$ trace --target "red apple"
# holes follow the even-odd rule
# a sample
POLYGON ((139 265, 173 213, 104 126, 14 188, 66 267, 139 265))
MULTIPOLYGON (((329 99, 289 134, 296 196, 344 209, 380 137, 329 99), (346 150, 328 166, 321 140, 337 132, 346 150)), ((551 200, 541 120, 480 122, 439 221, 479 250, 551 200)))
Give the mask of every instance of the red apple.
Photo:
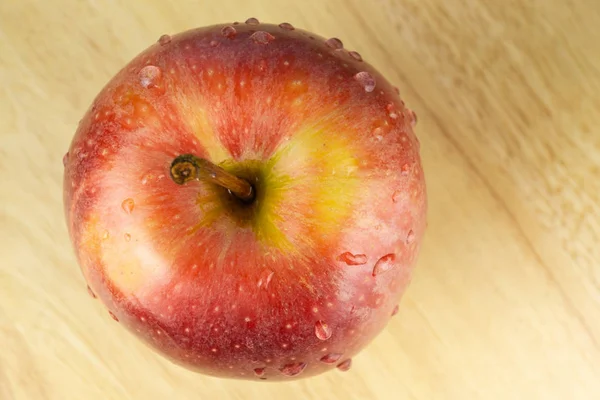
POLYGON ((385 328, 409 282, 425 228, 426 192, 417 139, 413 131, 415 117, 390 83, 357 53, 345 50, 340 39, 325 39, 287 24, 271 25, 249 19, 246 23, 206 27, 162 38, 123 68, 98 95, 80 123, 65 159, 64 202, 69 232, 81 268, 91 293, 99 298, 114 319, 162 355, 183 366, 213 376, 248 379, 285 380, 313 376, 337 367, 347 371, 354 356, 385 328), (244 188, 253 190, 244 200, 241 192, 244 188))

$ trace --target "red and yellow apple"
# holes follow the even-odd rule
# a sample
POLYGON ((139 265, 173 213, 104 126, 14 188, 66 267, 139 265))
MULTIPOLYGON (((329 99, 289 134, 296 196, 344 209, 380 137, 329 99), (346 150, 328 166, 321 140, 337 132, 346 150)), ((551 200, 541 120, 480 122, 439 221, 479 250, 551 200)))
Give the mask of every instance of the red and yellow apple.
POLYGON ((100 92, 80 123, 64 161, 64 205, 71 242, 91 294, 98 297, 113 318, 162 355, 183 366, 213 376, 248 379, 286 380, 317 375, 333 368, 348 370, 352 358, 385 328, 409 282, 425 228, 427 199, 413 112, 406 108, 396 89, 357 53, 345 50, 340 39, 325 39, 287 24, 272 25, 249 19, 246 23, 205 27, 161 38, 124 67, 100 92), (205 162, 209 169, 184 169, 186 179, 178 181, 174 168, 182 156, 205 162), (226 178, 236 179, 252 190, 252 195, 244 200, 226 178))

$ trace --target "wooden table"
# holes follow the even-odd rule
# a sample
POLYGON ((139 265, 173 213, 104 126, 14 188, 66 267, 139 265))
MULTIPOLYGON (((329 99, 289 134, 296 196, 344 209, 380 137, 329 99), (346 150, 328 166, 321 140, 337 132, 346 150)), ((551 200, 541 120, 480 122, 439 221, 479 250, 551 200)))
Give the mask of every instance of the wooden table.
POLYGON ((600 399, 600 3, 596 0, 547 1, 503 0, 407 0, 203 1, 3 0, 0 9, 0 399, 420 399, 470 399, 600 399), (261 384, 214 379, 188 372, 158 357, 112 321, 103 308, 88 296, 67 236, 62 209, 62 158, 82 114, 101 87, 124 63, 163 34, 218 22, 243 20, 252 15, 268 23, 287 21, 325 36, 338 36, 398 85, 408 105, 416 110, 430 201, 429 226, 415 279, 401 305, 400 311, 381 335, 355 359, 351 372, 336 372, 289 384, 261 384))

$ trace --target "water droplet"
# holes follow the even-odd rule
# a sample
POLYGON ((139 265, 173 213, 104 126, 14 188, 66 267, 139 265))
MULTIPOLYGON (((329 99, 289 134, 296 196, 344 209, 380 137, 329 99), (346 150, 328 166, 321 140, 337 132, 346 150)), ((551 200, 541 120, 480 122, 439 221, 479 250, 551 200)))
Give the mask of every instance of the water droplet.
POLYGON ((406 242, 407 244, 411 244, 415 239, 415 234, 413 230, 411 228, 408 233, 406 238, 406 242))
POLYGON ((338 353, 330 353, 328 354, 327 354, 321 358, 320 357, 320 361, 327 364, 331 364, 335 363, 341 358, 342 354, 338 353))
POLYGON ((371 74, 365 71, 361 71, 363 72, 358 72, 354 77, 354 79, 358 81, 363 87, 366 92, 371 92, 375 89, 376 83, 375 79, 373 78, 371 74))
POLYGON ((267 32, 263 31, 258 31, 254 33, 249 37, 256 43, 259 44, 267 44, 275 39, 275 37, 271 34, 267 32))
POLYGON ((345 252, 337 257, 337 260, 340 261, 344 262, 348 265, 364 265, 367 261, 367 256, 364 254, 353 254, 349 252, 345 252))
POLYGON ((69 152, 65 153, 62 159, 63 165, 63 167, 64 165, 65 167, 68 162, 69 156, 69 152))
POLYGON ((129 233, 125 233, 124 236, 124 238, 126 242, 130 242, 131 238, 131 235, 129 233))
POLYGON ((284 365, 280 370, 282 374, 291 377, 299 375, 302 371, 306 368, 307 364, 302 362, 297 362, 299 363, 292 363, 284 365))
POLYGON ((410 169, 410 165, 407 163, 406 163, 402 165, 401 170, 401 175, 406 176, 409 174, 410 169))
POLYGON ((249 18, 245 21, 245 24, 252 25, 258 25, 259 23, 258 19, 253 17, 249 18))
POLYGON ((268 269, 266 269, 261 273, 257 286, 260 288, 267 289, 273 277, 274 273, 274 272, 268 269))
POLYGON ((156 87, 159 80, 161 79, 162 73, 161 69, 159 67, 152 65, 147 65, 140 70, 139 74, 140 84, 145 88, 152 88, 156 87))
POLYGON ((170 43, 172 39, 171 40, 171 36, 167 34, 163 34, 158 40, 158 43, 162 46, 164 46, 170 43))
POLYGON ((295 29, 294 26, 289 23, 285 22, 280 24, 279 25, 279 26, 281 29, 288 30, 290 31, 295 29))
POLYGON ((255 367, 254 372, 257 377, 262 377, 264 375, 265 369, 266 368, 256 368, 255 367))
POLYGON ((393 309, 391 313, 391 315, 392 317, 396 315, 398 313, 399 309, 399 305, 396 305, 393 309))
POLYGON ((380 258, 376 263, 373 269, 372 275, 377 276, 382 274, 394 268, 395 264, 395 254, 391 253, 380 258))
POLYGON ((329 339, 332 335, 332 330, 328 325, 328 324, 321 320, 320 320, 315 323, 315 335, 321 340, 325 340, 329 339))
POLYGON ((394 104, 390 103, 388 105, 387 103, 386 109, 390 118, 394 119, 398 118, 398 115, 395 109, 395 108, 394 104))
POLYGON ((97 297, 90 287, 91 286, 87 285, 87 291, 90 296, 95 299, 97 298, 97 297))
POLYGON ((341 40, 337 38, 334 37, 326 40, 326 45, 333 49, 343 49, 343 44, 341 40))
POLYGON ((109 310, 108 312, 112 319, 118 322, 119 320, 115 314, 109 310))
POLYGON ((412 110, 408 110, 409 112, 410 117, 411 121, 411 124, 413 128, 415 127, 418 121, 418 119, 416 113, 412 110))
POLYGON ((133 199, 131 198, 126 198, 121 204, 121 206, 124 212, 128 213, 126 214, 131 214, 134 209, 135 205, 135 203, 133 199))
POLYGON ((337 368, 341 371, 345 372, 347 371, 351 368, 352 364, 352 359, 348 359, 337 365, 337 368))
POLYGON ((362 57, 358 52, 354 51, 350 51, 349 54, 351 57, 358 61, 363 61, 362 57))
POLYGON ((221 31, 221 35, 229 39, 233 39, 235 37, 237 33, 236 29, 232 26, 228 25, 228 26, 223 27, 221 31))

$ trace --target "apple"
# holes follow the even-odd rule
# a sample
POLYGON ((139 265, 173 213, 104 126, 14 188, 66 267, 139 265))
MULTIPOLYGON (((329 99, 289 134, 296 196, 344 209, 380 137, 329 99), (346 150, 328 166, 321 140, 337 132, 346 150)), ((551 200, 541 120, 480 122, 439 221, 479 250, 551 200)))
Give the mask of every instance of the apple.
POLYGON ((64 161, 64 208, 71 241, 90 293, 106 307, 112 318, 162 356, 186 368, 212 376, 256 380, 290 380, 313 376, 334 369, 349 370, 352 359, 386 327, 409 283, 424 234, 427 204, 425 182, 415 132, 416 115, 407 108, 394 87, 356 52, 345 50, 339 38, 326 39, 288 24, 262 24, 252 17, 247 22, 210 26, 162 37, 132 60, 105 85, 81 120, 64 161))

